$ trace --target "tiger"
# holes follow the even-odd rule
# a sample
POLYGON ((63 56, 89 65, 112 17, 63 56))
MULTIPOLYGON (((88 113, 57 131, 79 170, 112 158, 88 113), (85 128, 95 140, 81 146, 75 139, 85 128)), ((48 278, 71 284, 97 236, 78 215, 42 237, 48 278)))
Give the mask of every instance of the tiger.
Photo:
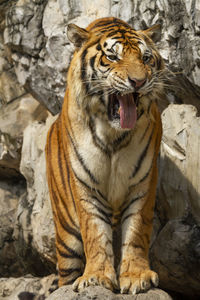
POLYGON ((68 24, 67 31, 68 40, 74 45, 74 52, 67 74, 67 86, 62 109, 57 119, 49 129, 46 146, 46 154, 47 176, 56 234, 56 249, 58 264, 59 286, 73 284, 73 291, 80 291, 86 287, 98 285, 123 294, 135 294, 146 291, 153 287, 157 287, 159 282, 158 274, 151 269, 148 256, 154 211, 157 179, 157 161, 162 133, 162 127, 160 113, 157 104, 163 92, 163 76, 165 68, 165 64, 154 43, 152 37, 159 28, 158 24, 144 30, 135 30, 126 22, 114 17, 107 17, 95 20, 85 29, 73 24, 68 24))

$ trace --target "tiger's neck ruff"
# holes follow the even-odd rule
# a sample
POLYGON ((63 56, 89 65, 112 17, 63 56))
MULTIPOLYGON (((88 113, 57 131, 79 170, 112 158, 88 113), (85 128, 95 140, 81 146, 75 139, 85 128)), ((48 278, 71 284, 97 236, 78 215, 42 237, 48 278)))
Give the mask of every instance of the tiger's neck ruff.
POLYGON ((78 290, 89 285, 101 285, 112 290, 118 287, 122 293, 136 293, 149 289, 151 285, 158 286, 158 275, 149 269, 148 256, 148 251, 151 232, 157 177, 157 170, 156 163, 161 137, 161 122, 156 103, 162 93, 163 85, 164 64, 150 37, 157 28, 156 26, 144 31, 135 31, 127 23, 115 18, 103 18, 93 22, 85 30, 71 23, 68 27, 68 38, 75 46, 75 52, 69 68, 67 80, 67 89, 61 114, 49 131, 46 150, 48 181, 56 228, 56 243, 58 260, 59 280, 60 285, 71 283, 75 280, 74 289, 78 290), (113 247, 113 231, 116 226, 120 226, 121 238, 117 239, 117 247, 120 251, 118 259, 114 256, 113 247), (114 260, 116 264, 119 258, 118 274, 115 272, 114 260))

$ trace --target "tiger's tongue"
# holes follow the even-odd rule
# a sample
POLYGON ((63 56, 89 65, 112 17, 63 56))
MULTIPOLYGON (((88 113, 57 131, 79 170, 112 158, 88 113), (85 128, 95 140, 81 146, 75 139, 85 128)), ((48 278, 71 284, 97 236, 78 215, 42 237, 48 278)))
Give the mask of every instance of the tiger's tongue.
POLYGON ((136 105, 134 99, 133 94, 129 94, 122 96, 118 96, 118 98, 120 105, 120 122, 121 128, 130 128, 128 129, 134 128, 135 125, 137 120, 137 116, 136 105))

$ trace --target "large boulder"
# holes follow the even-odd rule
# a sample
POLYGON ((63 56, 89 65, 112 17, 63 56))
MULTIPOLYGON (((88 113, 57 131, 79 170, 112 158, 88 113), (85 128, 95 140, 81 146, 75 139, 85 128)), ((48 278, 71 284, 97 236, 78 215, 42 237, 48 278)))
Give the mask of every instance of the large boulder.
POLYGON ((45 123, 41 123, 35 122, 31 124, 24 130, 24 134, 20 170, 21 174, 25 177, 27 185, 27 192, 25 203, 23 198, 19 204, 18 209, 17 225, 15 233, 15 237, 23 237, 20 249, 19 250, 21 254, 24 252, 23 243, 25 242, 39 257, 42 261, 46 262, 46 268, 44 268, 44 272, 48 270, 54 270, 54 266, 56 262, 55 251, 55 237, 51 206, 50 202, 46 177, 45 146, 47 133, 50 126, 55 119, 55 117, 49 117, 45 123), (27 229, 29 229, 30 235, 27 234, 27 229))
POLYGON ((27 293, 29 296, 29 298, 23 298, 23 300, 33 300, 33 296, 37 293, 37 299, 34 298, 34 300, 44 300, 45 296, 49 295, 49 290, 51 289, 53 281, 55 280, 55 276, 54 275, 50 275, 42 278, 36 277, 34 277, 30 275, 27 275, 23 277, 13 278, 15 277, 5 278, 0 278, 0 299, 5 300, 19 300, 19 299, 18 295, 22 294, 22 295, 27 293))
POLYGON ((157 197, 156 214, 160 223, 157 227, 157 234, 151 249, 151 260, 153 268, 159 273, 160 285, 163 288, 183 293, 191 296, 196 295, 200 295, 200 232, 200 188, 199 184, 200 172, 199 166, 200 162, 199 150, 200 144, 200 118, 196 116, 197 110, 192 105, 171 105, 162 113, 163 133, 159 169, 159 180, 157 197))
POLYGON ((14 226, 16 213, 20 196, 25 192, 26 187, 23 182, 16 182, 10 179, 10 180, 6 182, 4 181, 0 181, 0 277, 12 276, 18 276, 22 275, 24 270, 21 264, 17 258, 17 255, 15 247, 15 243, 13 237, 14 226))
POLYGON ((72 286, 63 286, 50 295, 46 300, 59 300, 63 299, 72 300, 91 300, 89 299, 98 300, 108 300, 106 299, 113 300, 161 300, 172 300, 172 298, 165 292, 159 289, 152 289, 145 293, 140 294, 136 295, 115 294, 111 292, 111 291, 99 286, 93 287, 89 287, 78 293, 77 293, 72 290, 72 286))

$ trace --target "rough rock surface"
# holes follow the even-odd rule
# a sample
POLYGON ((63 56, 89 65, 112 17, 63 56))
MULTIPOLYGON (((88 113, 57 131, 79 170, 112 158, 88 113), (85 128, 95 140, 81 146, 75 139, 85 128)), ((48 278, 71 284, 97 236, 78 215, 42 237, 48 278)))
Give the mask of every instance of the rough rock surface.
MULTIPOLYGON (((31 229, 31 248, 35 250, 43 260, 50 263, 51 268, 56 261, 55 256, 55 238, 54 227, 51 208, 48 191, 46 176, 45 148, 47 131, 55 118, 51 117, 47 119, 46 124, 42 123, 34 122, 25 129, 22 150, 22 157, 20 167, 21 172, 26 179, 27 185, 27 196, 25 205, 19 203, 20 208, 18 212, 18 229, 20 223, 20 231, 16 232, 17 235, 22 234, 27 244, 29 243, 29 238, 26 234, 27 224, 31 229), (26 220, 30 220, 28 225, 26 220)), ((23 251, 23 246, 21 250, 23 251)))
POLYGON ((200 189, 199 185, 200 171, 199 167, 200 159, 199 151, 200 139, 200 118, 196 117, 197 111, 192 105, 169 105, 162 115, 163 131, 163 135, 161 147, 160 164, 159 173, 160 173, 157 197, 157 204, 156 211, 160 224, 158 236, 152 246, 151 253, 151 260, 153 268, 159 273, 160 285, 162 288, 179 291, 184 294, 195 295, 200 295, 200 195, 200 189))
MULTIPOLYGON (((191 104, 197 107, 198 114, 193 106, 179 106, 171 105, 163 114, 163 140, 161 148, 160 169, 155 223, 151 251, 151 264, 159 273, 161 288, 175 291, 185 294, 189 297, 200 295, 199 285, 200 275, 199 271, 200 207, 199 166, 200 162, 199 151, 199 134, 200 88, 200 0, 142 0, 85 0, 81 1, 73 0, 0 0, 0 213, 0 276, 20 276, 26 272, 42 276, 55 269, 54 229, 45 175, 44 149, 47 130, 51 122, 50 117, 46 122, 48 110, 55 114, 60 111, 66 85, 66 73, 73 49, 67 38, 66 29, 69 22, 84 27, 97 17, 115 16, 127 21, 137 29, 147 27, 157 23, 161 23, 161 32, 157 36, 157 45, 169 68, 176 73, 165 83, 168 102, 191 104)), ((9 299, 15 300, 17 288, 13 280, 10 286, 9 299)), ((100 288, 88 290, 84 297, 95 297, 96 290, 103 296, 100 288)), ((5 292, 0 297, 7 300, 4 296, 8 281, 4 280, 0 284, 0 290, 5 292)), ((32 291, 31 282, 25 290, 32 291)), ((166 103, 160 103, 162 108, 166 108, 166 103)), ((56 292, 64 291, 64 287, 56 292)))
POLYGON ((48 300, 58 300, 62 299, 75 300, 108 300, 106 299, 113 300, 171 300, 172 298, 165 292, 159 289, 152 289, 145 293, 136 295, 115 294, 111 292, 111 291, 101 287, 89 287, 85 289, 81 292, 77 293, 73 291, 71 286, 63 286, 50 295, 47 299, 48 300))
POLYGON ((199 18, 200 12, 199 1, 185 0, 152 1, 148 0, 143 1, 137 0, 121 0, 113 1, 109 0, 81 1, 50 0, 38 1, 25 0, 23 1, 15 1, 11 8, 7 10, 6 15, 4 35, 4 43, 10 50, 17 77, 20 84, 26 88, 54 114, 60 110, 66 83, 66 74, 67 68, 73 49, 67 38, 66 29, 68 23, 76 23, 77 25, 85 27, 96 18, 108 16, 112 15, 123 19, 131 24, 134 28, 139 29, 145 28, 155 23, 160 23, 163 27, 161 33, 158 37, 158 47, 162 55, 172 70, 180 71, 169 89, 170 91, 169 96, 170 100, 186 103, 191 102, 195 102, 199 106, 196 93, 190 90, 184 93, 180 88, 183 84, 187 86, 192 85, 194 89, 200 90, 193 84, 200 85, 200 56, 199 41, 200 25, 199 18), (185 76, 189 78, 191 82, 188 81, 185 76), (174 92, 178 96, 174 98, 174 92))
MULTIPOLYGON (((54 275, 50 275, 43 278, 34 277, 30 275, 27 275, 23 277, 13 278, 0 278, 0 300, 19 300, 18 296, 21 292, 28 291, 29 293, 36 294, 40 296, 41 296, 48 293, 49 288, 51 288, 52 283, 55 277, 54 275)), ((26 300, 31 300, 30 298, 26 300)))
POLYGON ((15 215, 17 210, 19 198, 21 194, 25 193, 25 186, 22 181, 21 183, 10 180, 6 182, 4 181, 0 181, 0 277, 2 276, 4 277, 12 275, 17 276, 21 275, 23 272, 22 266, 18 260, 13 237, 15 215))

